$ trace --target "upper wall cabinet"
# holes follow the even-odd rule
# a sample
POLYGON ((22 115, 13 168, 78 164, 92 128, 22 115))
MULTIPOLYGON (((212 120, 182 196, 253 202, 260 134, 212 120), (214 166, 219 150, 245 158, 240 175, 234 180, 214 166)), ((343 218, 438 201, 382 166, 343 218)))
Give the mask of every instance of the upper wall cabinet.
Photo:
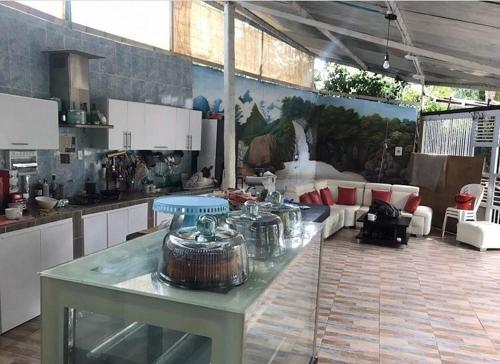
POLYGON ((27 150, 46 149, 59 149, 58 109, 57 103, 53 101, 19 96, 7 94, 0 94, 0 125, 1 129, 0 138, 0 149, 23 149, 27 150))
POLYGON ((108 145, 109 149, 176 150, 200 150, 201 140, 201 112, 198 111, 167 106, 124 101, 109 99, 108 104, 108 115, 110 124, 114 125, 114 128, 109 130, 109 140, 108 145))

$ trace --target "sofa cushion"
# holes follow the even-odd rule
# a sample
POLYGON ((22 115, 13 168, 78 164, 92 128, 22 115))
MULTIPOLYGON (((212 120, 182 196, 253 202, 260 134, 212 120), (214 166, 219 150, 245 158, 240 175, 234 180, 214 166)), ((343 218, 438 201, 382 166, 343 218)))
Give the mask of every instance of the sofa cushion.
POLYGON ((380 200, 389 203, 391 202, 391 196, 392 194, 390 190, 389 191, 377 190, 373 190, 371 191, 372 197, 372 204, 374 200, 380 200))
POLYGON ((391 189, 392 193, 391 200, 391 204, 397 208, 403 210, 408 199, 408 198, 412 193, 419 194, 419 187, 404 185, 392 185, 391 189))
POLYGON ((334 205, 335 202, 334 201, 330 190, 329 187, 326 187, 320 190, 320 194, 323 204, 326 205, 330 206, 334 205))
POLYGON ((414 193, 412 193, 409 197, 407 201, 403 210, 406 212, 413 214, 421 203, 421 197, 414 193))
POLYGON ((305 193, 300 196, 300 202, 306 204, 312 204, 312 200, 310 195, 309 193, 305 193))
POLYGON ((377 183, 366 183, 364 187, 363 201, 362 205, 365 206, 370 206, 372 202, 373 198, 372 197, 372 192, 373 190, 382 191, 391 191, 391 187, 393 187, 389 184, 377 183))
POLYGON ((344 226, 347 227, 351 227, 356 225, 356 213, 359 209, 361 205, 343 205, 336 204, 330 208, 333 209, 342 210, 344 215, 344 226))
POLYGON ((327 184, 331 191, 334 201, 338 201, 338 186, 345 187, 352 187, 356 188, 356 205, 363 205, 363 196, 366 182, 351 181, 332 179, 327 179, 327 184))
POLYGON ((348 205, 350 206, 355 205, 356 201, 356 188, 354 187, 345 187, 339 186, 338 189, 338 196, 337 203, 341 205, 348 205))
POLYGON ((309 192, 309 195, 312 202, 312 204, 321 205, 323 204, 323 202, 320 195, 318 191, 314 190, 315 191, 309 192))

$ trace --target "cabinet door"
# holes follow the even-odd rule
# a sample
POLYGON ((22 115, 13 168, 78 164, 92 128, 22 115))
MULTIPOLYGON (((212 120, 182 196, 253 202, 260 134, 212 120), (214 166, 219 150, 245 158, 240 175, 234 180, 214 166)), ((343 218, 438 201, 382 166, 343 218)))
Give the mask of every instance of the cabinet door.
POLYGON ((58 222, 53 224, 41 225, 41 269, 43 270, 51 268, 63 263, 73 260, 73 224, 71 218, 62 222, 58 222))
POLYGON ((39 315, 40 313, 40 279, 38 275, 40 268, 40 230, 18 233, 0 239, 0 313, 1 331, 2 333, 27 321, 39 315))
POLYGON ((126 237, 128 233, 129 216, 127 209, 120 209, 109 212, 107 216, 107 227, 108 237, 107 246, 109 247, 120 244, 126 241, 126 237))
POLYGON ((176 108, 157 105, 145 105, 145 129, 147 145, 145 149, 158 150, 175 150, 175 140, 176 108))
POLYGON ((87 215, 83 216, 84 238, 84 256, 107 248, 107 217, 105 213, 97 214, 87 215))
POLYGON ((128 233, 134 233, 148 228, 148 204, 141 204, 141 205, 129 207, 128 222, 128 233))
POLYGON ((0 94, 0 123, 2 132, 0 134, 0 149, 58 149, 59 145, 59 136, 57 104, 53 101, 5 94, 0 94))
POLYGON ((125 133, 129 132, 128 131, 127 120, 127 102, 125 101, 109 99, 108 102, 108 121, 110 125, 114 125, 112 129, 109 129, 109 134, 108 145, 109 149, 126 149, 126 137, 125 133))
POLYGON ((190 149, 198 151, 201 149, 202 125, 202 115, 201 111, 195 110, 189 110, 190 119, 189 124, 190 124, 189 128, 189 132, 191 141, 190 142, 190 149))
POLYGON ((129 148, 134 150, 143 149, 147 149, 147 143, 145 139, 145 103, 128 102, 127 109, 127 120, 129 135, 129 148))
POLYGON ((176 111, 176 145, 175 149, 180 150, 189 150, 189 139, 188 141, 189 133, 189 122, 190 116, 189 111, 191 110, 186 109, 182 109, 178 108, 176 111))

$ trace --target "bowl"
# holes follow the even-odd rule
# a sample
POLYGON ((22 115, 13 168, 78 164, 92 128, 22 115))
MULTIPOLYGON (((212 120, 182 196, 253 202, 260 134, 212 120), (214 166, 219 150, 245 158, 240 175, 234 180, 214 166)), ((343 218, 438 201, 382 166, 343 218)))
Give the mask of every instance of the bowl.
POLYGON ((41 208, 46 209, 52 209, 56 206, 57 202, 57 200, 53 198, 44 196, 36 196, 35 199, 37 203, 41 208))

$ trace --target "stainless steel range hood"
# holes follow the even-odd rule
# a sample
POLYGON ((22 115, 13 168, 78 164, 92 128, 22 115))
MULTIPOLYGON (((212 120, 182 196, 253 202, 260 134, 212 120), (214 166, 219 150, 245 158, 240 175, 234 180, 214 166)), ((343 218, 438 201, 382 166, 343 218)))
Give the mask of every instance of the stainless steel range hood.
POLYGON ((50 55, 49 61, 50 65, 50 96, 61 98, 63 111, 71 110, 73 103, 78 109, 83 102, 90 108, 89 77, 89 59, 98 59, 103 57, 75 50, 53 50, 44 52, 50 55))

